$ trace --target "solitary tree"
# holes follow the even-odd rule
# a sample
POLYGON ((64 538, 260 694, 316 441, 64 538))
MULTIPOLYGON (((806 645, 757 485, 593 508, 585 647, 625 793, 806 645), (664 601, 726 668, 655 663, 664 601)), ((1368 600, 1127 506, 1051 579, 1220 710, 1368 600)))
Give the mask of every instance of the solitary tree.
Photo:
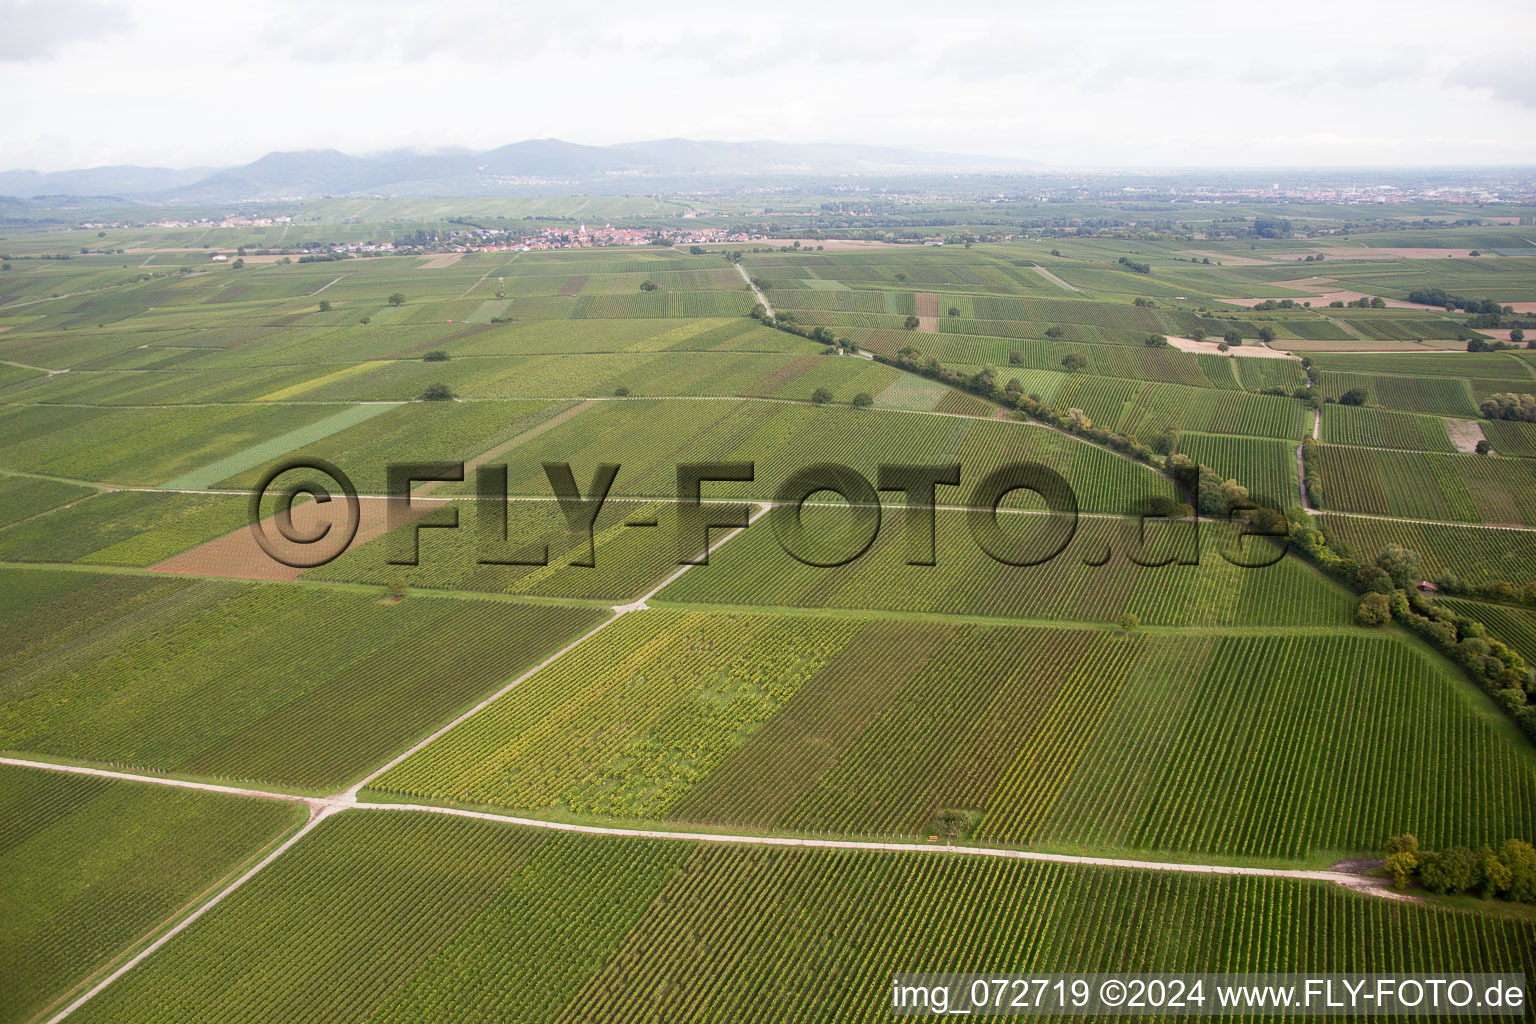
POLYGON ((321 300, 318 304, 318 308, 320 312, 328 312, 332 310, 332 303, 328 300, 321 300))
POLYGON ((427 352, 423 356, 423 360, 431 362, 440 362, 449 360, 449 356, 447 352, 443 350, 432 350, 427 352))
POLYGON ((441 382, 435 382, 427 387, 420 396, 422 401, 445 401, 452 400, 455 396, 449 387, 441 382))
POLYGON ((1267 325, 1260 328, 1257 333, 1261 342, 1267 345, 1273 342, 1276 337, 1276 331, 1271 327, 1267 325))
POLYGON ((1053 325, 1047 328, 1044 333, 1046 337, 1054 340, 1064 337, 1065 332, 1062 327, 1053 325))
POLYGON ((653 291, 659 289, 657 283, 651 280, 647 279, 640 284, 640 290, 645 291, 653 291))
POLYGON ((397 307, 401 306, 406 302, 406 297, 403 293, 395 292, 388 296, 387 301, 389 305, 397 307))
POLYGON ((950 306, 947 312, 950 317, 959 317, 961 312, 958 307, 950 306))
POLYGON ((918 317, 914 315, 908 315, 905 319, 903 325, 905 329, 912 330, 920 326, 920 321, 918 317))
POLYGON ((1010 350, 1008 358, 1009 365, 1021 365, 1024 360, 1024 353, 1019 350, 1010 350))
POLYGON ((1135 614, 1130 612, 1126 612, 1119 617, 1119 627, 1122 632, 1127 633, 1133 632, 1139 628, 1140 624, 1139 617, 1135 614))
POLYGON ((867 408, 873 405, 873 400, 872 395, 862 392, 855 395, 851 403, 854 408, 867 408))
POLYGON ((947 842, 952 842, 955 837, 963 835, 970 824, 970 816, 963 811, 946 809, 940 812, 933 821, 932 826, 935 832, 945 837, 947 842))
POLYGON ((1511 343, 1519 344, 1525 341, 1525 337, 1523 329, 1516 327, 1511 329, 1510 328, 1509 339, 1511 343))
POLYGON ((1343 393, 1339 398, 1339 404, 1349 406, 1363 406, 1366 402, 1368 398, 1367 392, 1361 388, 1351 388, 1343 393))
POLYGON ((1243 338, 1240 332, 1235 329, 1229 329, 1224 333, 1223 338, 1224 342, 1231 346, 1241 346, 1243 338))
POLYGON ((1357 620, 1361 625, 1370 626, 1376 626, 1384 624, 1391 619, 1389 598, 1385 595, 1374 591, 1363 595, 1357 610, 1357 620))
POLYGON ((1069 372, 1076 372, 1086 368, 1088 365, 1088 359, 1082 354, 1073 352, 1068 354, 1062 358, 1061 365, 1069 372))
POLYGON ((831 391, 824 386, 816 388, 812 393, 811 397, 811 401, 818 406, 826 404, 832 400, 833 396, 831 391))

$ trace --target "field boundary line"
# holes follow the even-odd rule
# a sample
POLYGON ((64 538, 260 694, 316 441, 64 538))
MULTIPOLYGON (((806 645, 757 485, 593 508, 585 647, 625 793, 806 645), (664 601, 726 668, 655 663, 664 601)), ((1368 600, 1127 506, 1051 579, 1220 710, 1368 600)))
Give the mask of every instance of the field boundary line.
POLYGON ((189 789, 235 796, 306 803, 317 809, 325 804, 325 798, 282 793, 214 783, 205 783, 165 776, 149 775, 56 762, 43 762, 0 755, 0 764, 16 767, 39 769, 179 788, 189 789))
MULTIPOLYGON (((1007 848, 811 838, 679 831, 580 824, 474 810, 433 803, 358 802, 354 795, 357 786, 329 797, 318 798, 222 786, 76 766, 6 757, 0 763, 21 767, 96 775, 127 781, 309 803, 316 812, 300 832, 307 832, 324 817, 347 810, 433 813, 578 834, 685 841, 910 853, 941 853, 1149 871, 1267 877, 1330 882, 1358 890, 1385 887, 1385 881, 1327 869, 1285 868, 1147 860, 1054 853, 1007 848)), ((218 901, 300 838, 297 833, 213 900, 218 901)), ((434 737, 466 718, 467 714, 439 731, 434 737)), ((211 903, 183 923, 183 927, 206 910, 211 903)), ((617 622, 617 615, 603 623, 617 622)))

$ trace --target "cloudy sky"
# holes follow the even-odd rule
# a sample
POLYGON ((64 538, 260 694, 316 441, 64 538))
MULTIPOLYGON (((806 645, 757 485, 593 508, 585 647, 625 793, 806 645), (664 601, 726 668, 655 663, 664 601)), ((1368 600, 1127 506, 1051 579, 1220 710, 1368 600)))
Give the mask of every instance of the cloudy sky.
POLYGON ((640 3, 322 0, 215 3, 196 0, 0 0, 0 168, 51 170, 120 163, 178 166, 240 164, 271 150, 331 147, 358 154, 396 147, 492 147, 525 138, 556 137, 594 145, 666 137, 874 143, 1027 158, 1064 166, 1536 164, 1536 5, 1527 0, 1463 0, 1453 5, 1387 0, 1265 3, 979 0, 958 4, 908 2, 640 3))

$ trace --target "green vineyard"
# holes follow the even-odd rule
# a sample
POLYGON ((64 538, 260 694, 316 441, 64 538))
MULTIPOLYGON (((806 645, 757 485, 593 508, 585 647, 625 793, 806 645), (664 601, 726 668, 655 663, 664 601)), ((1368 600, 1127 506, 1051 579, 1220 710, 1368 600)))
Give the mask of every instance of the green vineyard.
POLYGON ((1135 638, 1099 631, 878 624, 832 617, 687 615, 661 611, 627 616, 457 730, 374 781, 370 792, 580 818, 678 820, 713 826, 919 838, 943 810, 965 810, 976 838, 1010 844, 1235 854, 1284 863, 1372 847, 1379 836, 1409 830, 1428 843, 1473 845, 1536 827, 1536 759, 1506 736, 1491 713, 1412 647, 1397 641, 1333 635, 1211 639, 1135 638), (1468 796, 1486 785, 1506 793, 1483 818, 1467 815, 1468 796), (1235 765, 1220 752, 1239 738, 1252 756, 1235 765), (1450 760, 1467 767, 1450 778, 1433 767, 1450 760), (1295 743, 1283 722, 1296 724, 1313 742, 1295 743), (1266 710, 1289 708, 1282 721, 1266 710))
POLYGON ((243 583, 1 569, 8 598, 0 612, 13 626, 0 658, 28 659, 9 672, 0 707, 0 749, 112 762, 140 770, 171 771, 319 789, 341 785, 422 732, 604 619, 605 610, 453 600, 420 600, 394 605, 367 594, 345 594, 243 583), (219 628, 233 618, 244 623, 237 633, 219 628))
POLYGON ((5 964, 5 999, 0 1001, 0 1022, 20 1024, 42 1014, 62 992, 87 979, 103 964, 153 931, 167 917, 182 909, 303 818, 300 807, 288 803, 252 800, 0 765, 0 892, 8 909, 0 923, 0 961, 5 964))
MULTIPOLYGON (((1531 137, 1517 103, 1416 170, 1306 168, 1307 152, 1412 154, 1439 89, 1478 127, 1477 60, 1514 83, 1524 63, 1441 29, 1435 73, 1414 81, 1417 121, 1330 80, 1328 52, 1254 62, 1260 31, 1208 33, 1181 12, 1062 11, 824 12, 781 30, 771 16, 617 8, 542 39, 559 14, 331 11, 301 27, 214 7, 172 26, 161 6, 103 0, 72 20, 38 6, 6 19, 22 123, 58 113, 75 134, 23 132, 6 151, 57 166, 0 175, 0 1024, 852 1023, 894 1019, 892 978, 903 973, 1536 973, 1536 424, 1536 195, 1528 168, 1466 166, 1531 137), (835 80, 873 96, 869 72, 895 41, 924 51, 893 66, 903 130, 956 135, 929 148, 779 141, 720 122, 721 143, 650 135, 651 114, 628 117, 638 142, 530 140, 483 151, 454 148, 509 124, 484 76, 678 111, 670 78, 773 123, 835 109, 802 91, 835 80), (1126 131, 1193 170, 1067 170, 1072 133, 1038 130, 998 147, 963 142, 972 78, 1033 72, 1040 56, 1074 64, 1063 93, 1095 104, 1137 93, 1126 131), (1243 52, 1252 66, 1218 100, 1284 81, 1292 106, 1327 98, 1369 130, 1328 134, 1256 107, 1234 122, 1248 142, 1191 141, 1165 90, 1213 93, 1183 66, 1129 85, 1115 49, 1134 37, 1141 62, 1243 52), (346 122, 322 97, 358 79, 354 50, 377 88, 401 90, 399 149, 353 156, 317 119, 287 147, 244 167, 211 166, 271 131, 264 108, 302 94, 306 117, 346 122), (73 109, 102 94, 154 113, 207 168, 105 166, 69 171, 63 150, 123 154, 147 120, 73 109), (200 133, 159 81, 243 108, 200 133), (408 129, 443 87, 461 96, 424 140, 408 129), (927 64, 953 77, 964 103, 922 93, 927 64), (1126 16, 1073 50, 1051 33, 1126 16), (1221 144, 1256 166, 1229 170, 1202 153, 1221 144), (983 172, 952 149, 998 153, 983 172), (1297 166, 1257 167, 1279 145, 1297 166)), ((1404 53, 1410 18, 1358 17, 1330 9, 1335 47, 1404 53)), ((1521 19, 1482 19, 1513 47, 1521 19)))
POLYGON ((1080 970, 1247 971, 1280 964, 1297 971, 1535 971, 1536 933, 1526 919, 1459 915, 1290 880, 1128 872, 996 859, 739 847, 564 836, 433 816, 359 812, 331 822, 145 965, 79 1011, 83 1021, 146 1022, 234 1015, 247 1022, 284 1021, 323 992, 327 1020, 675 1021, 888 1020, 891 968, 1030 972, 1070 963, 1080 970))

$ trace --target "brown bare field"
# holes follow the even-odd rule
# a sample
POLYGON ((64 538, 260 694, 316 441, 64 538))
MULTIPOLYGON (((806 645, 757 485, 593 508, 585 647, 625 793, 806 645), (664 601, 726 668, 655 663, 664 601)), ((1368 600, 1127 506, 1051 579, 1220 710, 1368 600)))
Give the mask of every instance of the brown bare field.
MULTIPOLYGON (((150 566, 148 571, 236 578, 291 581, 299 578, 305 570, 289 566, 265 553, 247 526, 150 566)), ((472 476, 478 466, 567 420, 595 404, 592 399, 574 405, 466 462, 466 476, 472 476)), ((359 497, 359 525, 348 549, 367 543, 386 532, 390 498, 359 497)), ((293 528, 301 534, 310 533, 344 515, 336 501, 325 506, 310 500, 292 507, 293 528)), ((425 514, 438 504, 451 499, 426 497, 441 484, 433 481, 414 488, 408 514, 410 520, 425 514)), ((286 542, 270 517, 264 521, 264 533, 279 554, 301 558, 317 549, 286 542)))
POLYGON ((460 260, 463 254, 459 253, 447 253, 423 257, 417 269, 439 269, 448 267, 460 260))
POLYGON ((1449 339, 1426 340, 1423 344, 1409 341, 1398 342, 1361 339, 1345 340, 1312 340, 1306 339, 1294 340, 1288 339, 1284 343, 1292 352, 1311 353, 1396 354, 1401 353, 1423 353, 1465 351, 1465 343, 1449 339))
POLYGON ((1503 303, 1503 305, 1509 305, 1516 313, 1536 313, 1536 302, 1514 302, 1512 303, 1503 303))
POLYGON ((1464 453, 1475 453, 1477 444, 1486 438, 1479 422, 1474 420, 1454 419, 1446 419, 1446 425, 1452 442, 1458 450, 1464 453))
MULTIPOLYGON (((1510 342, 1511 328, 1496 329, 1478 328, 1476 333, 1486 335, 1493 339, 1510 342)), ((1534 338, 1536 338, 1536 332, 1528 332, 1534 338)))
POLYGON ((555 294, 560 297, 569 297, 578 295, 587 283, 588 275, 570 275, 562 284, 555 294))
POLYGON ((915 303, 915 311, 919 321, 919 331, 934 333, 939 332, 939 296, 934 293, 918 293, 914 295, 915 303))
MULTIPOLYGON (((1313 308, 1325 308, 1333 301, 1347 302, 1373 298, 1374 296, 1356 291, 1341 289, 1291 297, 1293 301, 1300 303, 1310 302, 1313 308)), ((1443 313, 1443 307, 1426 305, 1382 297, 1388 308, 1400 308, 1430 310, 1443 313)), ((1262 298, 1227 298, 1219 301, 1229 304, 1250 308, 1267 300, 1262 298)), ((1275 282, 1276 286, 1301 289, 1310 286, 1300 282, 1275 282)))
POLYGON ((1181 351, 1238 357, 1265 358, 1296 358, 1288 352, 1270 348, 1257 344, 1246 344, 1230 348, 1226 354, 1219 351, 1220 341, 1197 341, 1191 338, 1175 336, 1168 336, 1169 345, 1181 351))
MULTIPOLYGON (((147 571, 233 578, 292 581, 299 578, 305 570, 286 565, 267 554, 256 541, 249 527, 243 527, 149 567, 147 571)), ((386 531, 389 498, 359 497, 359 527, 348 548, 356 547, 378 537, 386 531)), ((322 523, 331 522, 343 504, 334 501, 325 505, 311 501, 293 506, 292 517, 295 530, 302 534, 317 530, 322 523)), ((262 525, 278 554, 301 558, 312 553, 314 548, 286 542, 270 516, 262 525)), ((414 518, 429 511, 434 504, 413 501, 408 513, 414 518)))
POLYGON ((1209 258, 1214 262, 1219 261, 1228 266, 1254 266, 1267 265, 1268 260, 1244 256, 1239 256, 1211 250, 1184 250, 1179 254, 1205 258, 1209 258))

